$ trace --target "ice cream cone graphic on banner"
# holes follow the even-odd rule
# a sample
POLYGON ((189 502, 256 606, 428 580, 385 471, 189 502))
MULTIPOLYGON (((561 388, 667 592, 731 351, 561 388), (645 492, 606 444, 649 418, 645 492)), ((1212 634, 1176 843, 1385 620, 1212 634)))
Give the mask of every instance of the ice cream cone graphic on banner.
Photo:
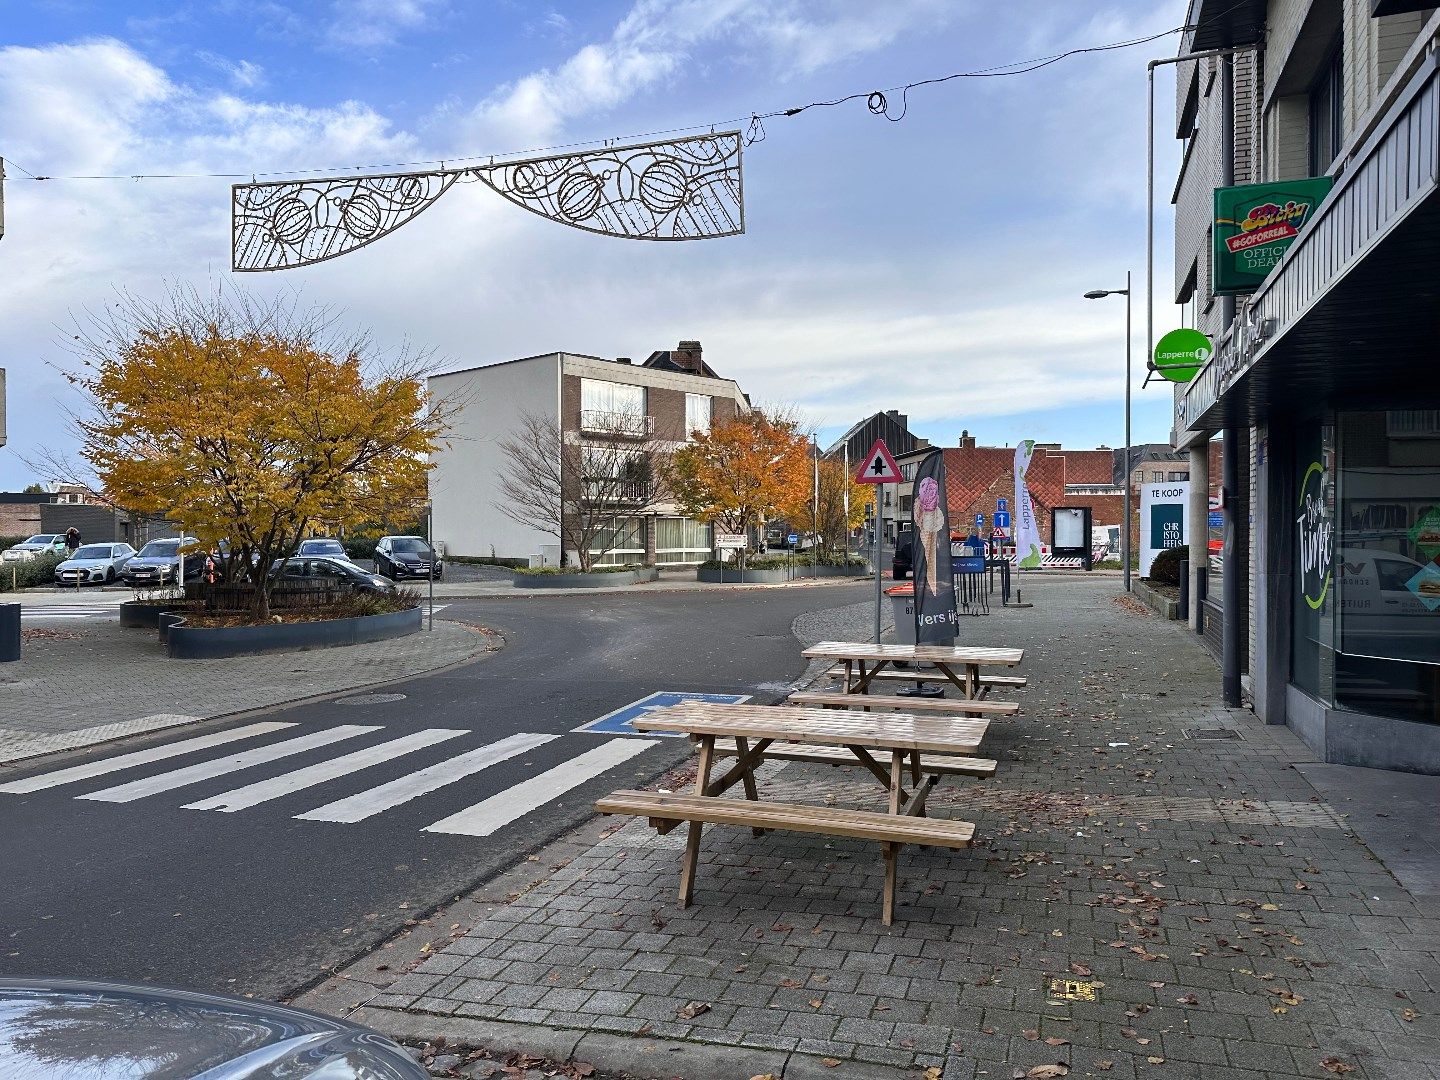
POLYGON ((1042 563, 1041 538, 1035 516, 1034 508, 1025 479, 1035 446, 1034 440, 1024 440, 1017 447, 1014 461, 1015 507, 1015 546, 1018 566, 1024 568, 1040 567, 1042 563))
POLYGON ((935 451, 923 459, 917 468, 912 509, 916 642, 923 645, 952 644, 955 638, 957 620, 947 503, 943 451, 935 451))

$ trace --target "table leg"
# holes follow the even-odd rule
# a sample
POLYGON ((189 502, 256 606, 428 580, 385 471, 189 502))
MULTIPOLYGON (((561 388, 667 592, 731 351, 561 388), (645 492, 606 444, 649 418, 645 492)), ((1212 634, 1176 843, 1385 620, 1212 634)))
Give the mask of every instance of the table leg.
POLYGON ((968 699, 970 695, 969 688, 964 680, 958 678, 947 663, 936 661, 935 666, 949 681, 953 685, 959 690, 963 698, 968 699))
MULTIPOLYGON (((882 908, 882 921, 887 926, 893 924, 897 878, 897 859, 899 844, 887 842, 882 845, 885 864, 885 881, 882 908)), ((904 753, 897 749, 892 751, 889 798, 889 813, 894 816, 898 816, 900 812, 902 789, 904 753)))
MULTIPOLYGON (((683 908, 690 906, 701 838, 701 822, 693 821, 688 824, 687 840, 682 866, 679 894, 679 906, 683 908)), ((709 782, 714 753, 715 736, 706 734, 701 740, 696 788, 697 794, 704 795, 709 782)))
POLYGON ((891 661, 884 659, 873 662, 867 675, 865 668, 864 661, 858 661, 860 677, 851 693, 868 694, 870 682, 891 661))
POLYGON ((965 673, 966 689, 966 698, 972 700, 976 699, 979 677, 979 667, 975 664, 967 664, 965 673))
MULTIPOLYGON (((757 789, 752 767, 747 766, 742 776, 742 781, 746 799, 750 801, 758 801, 757 789)), ((742 761, 748 753, 748 739, 736 736, 736 742, 737 753, 742 761)), ((752 836, 757 837, 764 836, 767 830, 760 828, 752 828, 752 836)))
POLYGON ((922 779, 921 768, 921 761, 920 752, 918 749, 911 752, 910 759, 910 772, 912 785, 918 785, 922 779))

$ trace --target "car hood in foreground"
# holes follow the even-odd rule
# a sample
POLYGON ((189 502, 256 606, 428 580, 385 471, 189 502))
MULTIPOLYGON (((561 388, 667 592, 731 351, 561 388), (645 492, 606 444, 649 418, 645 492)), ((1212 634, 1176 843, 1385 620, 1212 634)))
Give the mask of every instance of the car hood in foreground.
POLYGON ((56 570, 71 569, 89 569, 109 566, 122 557, 117 556, 92 559, 71 559, 63 561, 56 566, 56 570))
POLYGON ((85 981, 0 980, 0 1074, 11 1080, 102 1080, 123 1075, 128 1080, 295 1080, 418 1080, 428 1075, 388 1038, 339 1020, 285 1007, 207 994, 85 981))

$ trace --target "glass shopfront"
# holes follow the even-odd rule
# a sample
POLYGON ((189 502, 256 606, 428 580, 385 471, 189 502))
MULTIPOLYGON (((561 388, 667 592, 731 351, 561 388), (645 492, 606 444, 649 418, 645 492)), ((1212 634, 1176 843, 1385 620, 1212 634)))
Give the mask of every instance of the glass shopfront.
POLYGON ((1417 721, 1440 722, 1440 410, 1344 411, 1301 427, 1297 437, 1295 517, 1293 523, 1294 632, 1292 638, 1292 681, 1318 700, 1348 710, 1417 721))

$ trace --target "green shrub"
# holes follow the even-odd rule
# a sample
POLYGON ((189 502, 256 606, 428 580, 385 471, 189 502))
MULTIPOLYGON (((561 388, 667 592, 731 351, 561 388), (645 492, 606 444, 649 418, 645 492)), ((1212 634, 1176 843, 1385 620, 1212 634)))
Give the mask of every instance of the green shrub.
POLYGON ((28 539, 28 535, 23 535, 13 536, 5 535, 0 537, 0 553, 5 550, 28 539))
POLYGON ((1152 563, 1149 579, 1153 581, 1174 586, 1178 586, 1187 572, 1189 552, 1186 546, 1164 549, 1158 554, 1152 563))
MULTIPOLYGON (((813 565, 826 566, 846 566, 860 570, 868 564, 864 560, 853 556, 847 561, 842 554, 817 555, 813 560, 806 554, 795 555, 787 554, 752 556, 745 561, 745 570, 766 570, 785 569, 793 567, 799 569, 813 565)), ((709 559, 699 565, 701 569, 739 569, 738 563, 732 560, 709 559)))
POLYGON ((374 558, 376 546, 379 538, 378 536, 358 536, 352 535, 346 537, 342 542, 347 557, 353 560, 370 560, 374 558))
POLYGON ((43 553, 33 558, 22 562, 10 564, 0 569, 0 591, 7 591, 12 588, 21 589, 32 587, 54 585, 54 568, 63 560, 59 555, 43 553))

